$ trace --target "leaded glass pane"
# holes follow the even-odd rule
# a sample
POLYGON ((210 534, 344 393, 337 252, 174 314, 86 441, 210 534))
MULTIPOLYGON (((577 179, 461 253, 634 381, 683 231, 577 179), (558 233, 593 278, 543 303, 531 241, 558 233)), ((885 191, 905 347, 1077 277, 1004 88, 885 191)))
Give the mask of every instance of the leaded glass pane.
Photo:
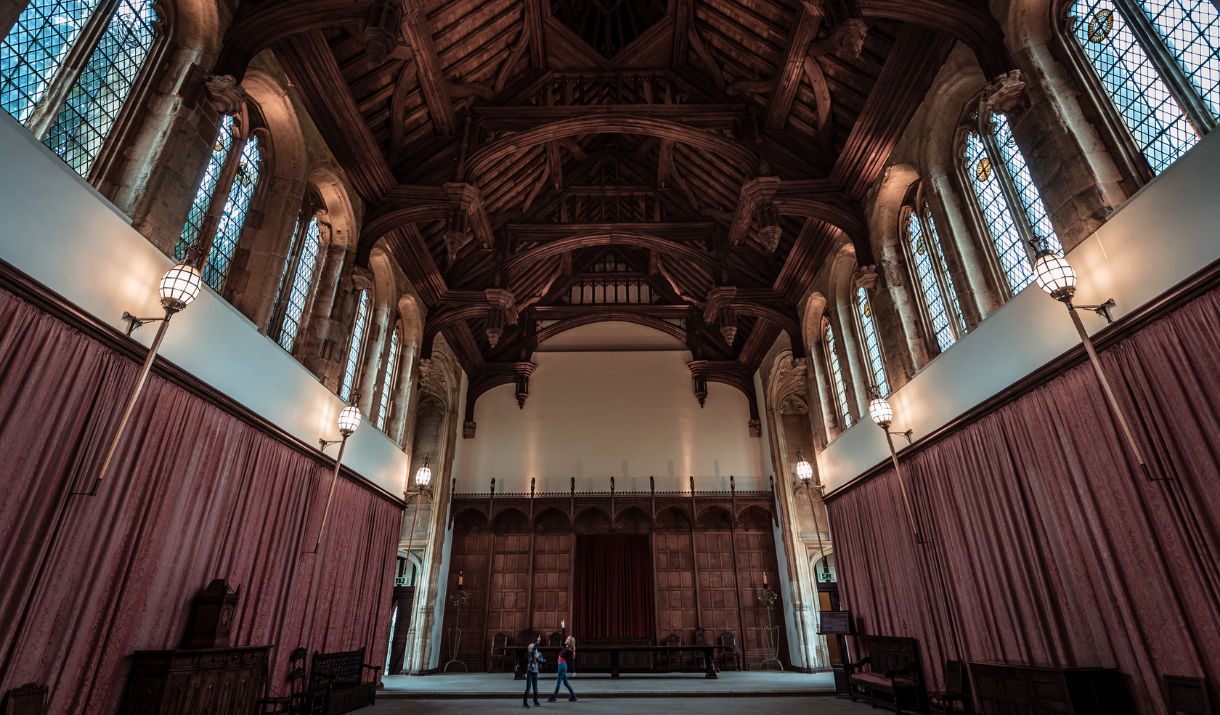
POLYGON ((390 411, 390 397, 392 392, 399 349, 399 333, 396 329, 392 334, 390 348, 387 360, 385 375, 382 386, 379 413, 376 423, 378 428, 383 430, 390 411))
POLYGON ((352 336, 340 391, 339 396, 345 402, 349 401, 359 360, 369 309, 369 295, 367 290, 361 290, 356 318, 354 322, 352 336))
POLYGON ((21 122, 26 122, 49 86, 55 74, 97 5, 97 0, 31 0, 7 36, 0 43, 0 106, 21 122))
POLYGON ((44 142, 80 174, 87 175, 122 108, 153 44, 155 37, 153 4, 145 0, 122 0, 118 5, 103 36, 69 94, 44 142))
POLYGON ((908 214, 907 229, 915 269, 928 311, 932 321, 932 326, 938 343, 942 352, 955 342, 955 336, 936 275, 932 258, 933 249, 929 244, 929 238, 925 236, 918 215, 913 211, 908 214))
POLYGON ((966 136, 964 157, 965 168, 976 194, 1002 268, 1014 293, 1019 292, 1033 281, 1032 269, 1010 207, 1004 197, 996 171, 979 134, 972 131, 966 136))
POLYGON ((203 271, 203 279, 218 292, 223 288, 240 233, 249 208, 250 201, 259 180, 257 138, 252 136, 246 141, 228 198, 220 217, 215 237, 203 271))
POLYGON ((1198 142, 1198 136, 1158 71, 1111 0, 1086 0, 1077 4, 1073 11, 1077 16, 1074 33, 1111 100, 1154 172, 1158 174, 1198 142))
POLYGON ((949 293, 949 300, 952 308, 950 316, 951 320, 955 321, 959 334, 966 333, 959 300, 944 256, 943 246, 939 240, 937 229, 926 204, 923 210, 931 238, 931 246, 949 293))
MULTIPOLYGON (((316 217, 311 220, 302 239, 303 243, 293 279, 287 297, 287 303, 278 342, 284 349, 291 351, 293 347, 317 268, 320 245, 320 228, 316 217)), ((281 301, 285 298, 281 287, 281 301)))
POLYGON ((222 119, 221 126, 200 186, 194 200, 175 250, 175 258, 180 261, 185 260, 187 248, 198 241, 204 218, 226 157, 233 144, 233 117, 225 115, 222 119))
POLYGON ((1008 170, 1015 184, 1029 222, 1036 236, 1043 238, 1047 248, 1062 255, 1063 250, 1058 240, 1037 187, 1034 183, 1027 164, 1013 137, 1006 115, 996 113, 991 119, 997 142, 1008 170))
POLYGON ((888 397, 889 391, 878 337, 875 327, 870 304, 865 288, 859 287, 857 291, 857 306, 862 325, 862 329, 870 367, 874 382, 882 397, 888 397))
POLYGON ((837 353, 833 329, 828 326, 826 336, 826 344, 838 408, 843 421, 844 430, 852 426, 852 418, 847 399, 844 379, 837 353))
POLYGON ((1141 0, 1161 36, 1176 57, 1215 117, 1220 109, 1220 14, 1211 0, 1141 0))

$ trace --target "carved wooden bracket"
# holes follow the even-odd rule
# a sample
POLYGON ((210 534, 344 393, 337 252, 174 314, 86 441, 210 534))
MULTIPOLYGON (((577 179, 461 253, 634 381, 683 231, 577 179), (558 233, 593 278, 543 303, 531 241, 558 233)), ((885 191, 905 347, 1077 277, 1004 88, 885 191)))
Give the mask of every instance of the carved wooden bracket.
POLYGON ((737 331, 736 314, 733 308, 733 304, 737 296, 737 287, 723 286, 709 292, 707 302, 704 309, 704 323, 709 324, 718 324, 725 341, 731 346, 734 341, 737 331))
POLYGON ((466 183, 449 182, 444 184, 443 188, 450 202, 450 208, 447 215, 444 236, 451 264, 456 257, 457 251, 469 241, 467 230, 471 233, 481 250, 491 251, 494 241, 491 226, 478 188, 466 183))
POLYGON ((762 205, 770 202, 781 183, 781 179, 777 177, 758 177, 743 185, 737 206, 732 217, 729 232, 729 245, 736 248, 746 240, 753 220, 755 211, 762 205))
POLYGON ((864 42, 868 29, 867 25, 863 20, 854 18, 845 20, 837 24, 829 36, 811 43, 808 56, 815 57, 832 53, 845 58, 854 59, 858 58, 863 48, 864 42))
POLYGON ((691 373, 696 385, 696 397, 699 397, 700 386, 702 386, 703 399, 706 399, 706 386, 708 382, 715 382, 736 388, 744 394, 749 405, 750 419, 748 425, 755 436, 755 424, 759 419, 755 388, 752 371, 736 361, 719 361, 693 360, 686 364, 691 373))
POLYGON ((403 12, 403 3, 399 0, 373 0, 362 38, 367 53, 374 66, 380 66, 397 47, 403 12))
POLYGON ((984 88, 984 100, 988 111, 1005 114, 1016 113, 1023 107, 1025 84, 1021 79, 1020 70, 1013 70, 999 76, 984 88))
POLYGON ((514 296, 510 291, 502 289, 486 289, 484 292, 491 307, 489 314, 485 322, 485 331, 491 347, 495 348, 503 332, 504 324, 516 325, 518 321, 518 312, 514 296))
POLYGON ((515 394, 519 407, 523 409, 528 393, 528 381, 538 366, 534 363, 522 361, 507 363, 487 363, 476 373, 470 376, 470 382, 467 392, 464 427, 464 438, 468 439, 473 438, 475 429, 474 412, 475 403, 480 396, 495 387, 507 384, 516 384, 515 394))
POLYGON ((473 420, 468 420, 463 423, 463 439, 474 439, 476 434, 476 424, 473 420))

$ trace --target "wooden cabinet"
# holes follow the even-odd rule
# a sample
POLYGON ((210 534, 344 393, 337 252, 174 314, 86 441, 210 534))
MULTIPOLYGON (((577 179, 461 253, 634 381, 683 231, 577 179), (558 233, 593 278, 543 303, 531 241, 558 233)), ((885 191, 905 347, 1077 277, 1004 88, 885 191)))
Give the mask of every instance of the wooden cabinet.
POLYGON ((1064 668, 990 662, 970 662, 970 669, 982 715, 1130 715, 1136 713, 1119 670, 1099 668, 1064 668))
POLYGON ((250 715, 255 712, 255 701, 261 694, 267 675, 269 646, 161 651, 137 651, 133 656, 134 663, 119 715, 250 715))

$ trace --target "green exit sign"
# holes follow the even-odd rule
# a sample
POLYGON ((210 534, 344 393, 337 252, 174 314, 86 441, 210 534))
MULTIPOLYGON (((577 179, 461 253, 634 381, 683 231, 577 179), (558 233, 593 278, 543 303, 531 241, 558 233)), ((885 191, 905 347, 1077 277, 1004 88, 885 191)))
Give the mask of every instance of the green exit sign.
POLYGON ((405 576, 395 577, 395 586, 406 586, 410 585, 409 580, 410 577, 405 576))

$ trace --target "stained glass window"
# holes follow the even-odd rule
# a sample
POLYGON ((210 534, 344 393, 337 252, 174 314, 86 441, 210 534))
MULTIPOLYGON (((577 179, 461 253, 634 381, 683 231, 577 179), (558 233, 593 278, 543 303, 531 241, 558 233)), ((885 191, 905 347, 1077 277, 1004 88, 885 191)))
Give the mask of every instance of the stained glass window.
POLYGON ((1209 0, 1142 0, 1141 4, 1151 19, 1160 37, 1177 59, 1187 76, 1214 116, 1220 108, 1220 16, 1215 5, 1209 0))
MULTIPOLYGON (((206 283, 219 292, 223 289, 234 251, 259 179, 259 143, 256 135, 246 140, 242 147, 237 170, 218 223, 215 236, 203 270, 203 277, 206 283)), ((225 115, 202 181, 175 250, 176 259, 183 260, 189 246, 201 239, 200 232, 208 206, 215 191, 225 160, 235 144, 232 118, 225 115)))
POLYGON ((956 321, 959 335, 966 333, 960 302, 945 260, 943 249, 936 227, 929 210, 925 204, 922 215, 926 222, 926 232, 932 239, 931 245, 947 290, 951 307, 951 319, 956 321))
POLYGON ((24 124, 45 94, 68 52, 76 41, 97 4, 97 0, 31 0, 9 33, 0 44, 0 106, 24 124))
POLYGON ((933 332, 942 352, 957 340, 956 317, 950 310, 941 289, 941 280, 948 280, 947 270, 942 277, 937 275, 938 269, 943 270, 943 261, 938 254, 939 247, 933 245, 936 235, 928 236, 923 229, 923 215, 913 210, 908 213, 907 230, 914 270, 928 314, 931 320, 933 332))
POLYGON ((832 327, 828 326, 826 334, 826 345, 831 371, 831 376, 836 397, 836 401, 843 423, 844 429, 852 427, 852 416, 848 404, 844 379, 838 356, 832 327))
POLYGON ((872 378, 882 397, 888 397, 889 393, 879 339, 877 334, 869 300, 864 287, 857 287, 857 308, 872 378))
POLYGON ((357 313, 353 326, 352 335, 339 395, 344 402, 348 402, 354 384, 368 319, 370 298, 367 290, 362 290, 359 297, 357 313))
POLYGON ((385 372, 379 404, 379 412, 376 422, 378 428, 383 430, 390 411, 390 400, 396 376, 395 371, 400 347, 399 332, 396 328, 392 334, 390 347, 387 359, 385 372))
POLYGON ((80 174, 87 175, 128 96, 155 39, 153 3, 144 0, 121 0, 103 36, 69 94, 44 142, 80 174))
MULTIPOLYGON (((281 276, 277 304, 286 301, 280 308, 282 314, 277 341, 285 350, 292 351, 314 280, 318 265, 321 237, 321 231, 316 215, 310 221, 304 233, 299 238, 300 246, 294 246, 287 259, 281 276)), ((294 239, 297 239, 300 217, 293 233, 294 239)))

